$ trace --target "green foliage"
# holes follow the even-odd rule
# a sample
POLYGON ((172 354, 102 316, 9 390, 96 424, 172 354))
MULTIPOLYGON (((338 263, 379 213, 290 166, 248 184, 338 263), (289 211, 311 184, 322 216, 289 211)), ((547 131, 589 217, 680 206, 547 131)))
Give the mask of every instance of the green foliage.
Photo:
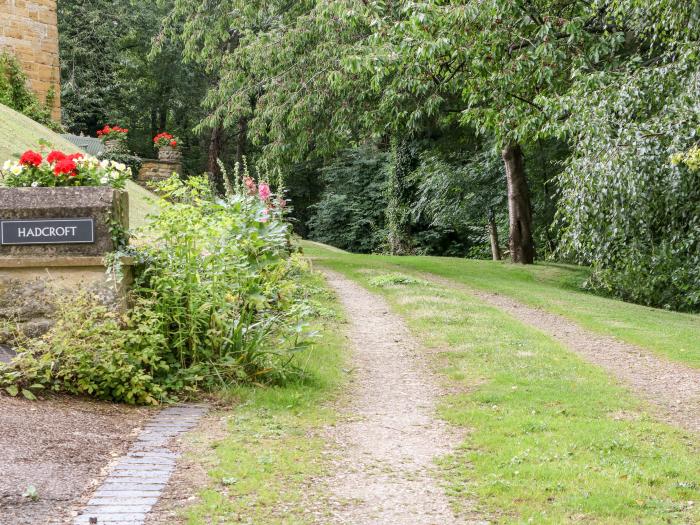
POLYGON ((54 94, 49 93, 46 104, 42 104, 37 97, 27 86, 27 78, 23 71, 19 62, 13 55, 3 51, 0 55, 0 103, 9 107, 48 127, 54 131, 61 131, 61 126, 51 119, 51 108, 54 94))
POLYGON ((56 324, 44 338, 20 342, 18 355, 9 366, 0 369, 0 383, 10 388, 19 386, 34 392, 49 390, 131 403, 153 404, 164 399, 168 387, 159 382, 157 376, 169 370, 169 366, 161 350, 163 341, 155 339, 158 335, 150 332, 148 324, 139 325, 137 332, 131 333, 122 326, 122 322, 116 314, 89 295, 79 295, 72 300, 56 302, 59 308, 56 324))
POLYGON ((183 62, 182 50, 177 41, 165 39, 161 33, 162 23, 171 5, 168 0, 160 7, 157 2, 142 0, 61 0, 58 5, 62 90, 62 116, 65 127, 74 133, 92 135, 105 124, 118 123, 129 129, 128 149, 147 159, 155 155, 152 138, 161 131, 167 129, 182 138, 183 164, 187 173, 201 173, 205 165, 206 147, 192 130, 205 113, 199 108, 207 86, 207 79, 199 67, 183 62))
POLYGON ((309 221, 310 237, 315 240, 347 250, 360 253, 370 253, 380 251, 384 246, 386 236, 384 230, 384 213, 387 203, 384 189, 389 155, 374 148, 365 147, 342 152, 332 163, 320 170, 321 181, 326 188, 319 202, 311 207, 313 214, 309 221))
POLYGON ((283 209, 274 205, 274 196, 264 199, 241 191, 229 194, 225 200, 214 197, 206 177, 191 178, 185 183, 174 177, 160 185, 159 191, 165 198, 158 213, 147 225, 148 245, 127 252, 137 260, 139 269, 131 298, 132 308, 121 317, 89 298, 80 297, 75 301, 65 301, 57 324, 45 337, 22 342, 18 359, 0 370, 0 386, 30 391, 43 388, 125 402, 150 404, 187 395, 199 389, 207 390, 244 383, 265 384, 284 382, 302 373, 293 363, 294 355, 308 345, 304 319, 314 311, 307 303, 300 277, 305 270, 304 264, 290 253, 289 225, 283 220, 283 209))
POLYGON ((692 153, 700 127, 696 97, 698 73, 693 51, 684 56, 660 57, 655 67, 631 66, 627 74, 615 77, 598 75, 584 83, 564 101, 563 110, 572 114, 567 131, 575 145, 574 152, 560 178, 562 197, 559 213, 562 223, 562 252, 582 263, 592 264, 594 271, 588 284, 593 289, 642 304, 682 310, 699 310, 700 303, 700 180, 692 168, 692 153), (690 164, 671 160, 680 160, 678 152, 684 160, 689 153, 690 164), (594 103, 590 93, 591 88, 598 92, 594 103))
POLYGON ((410 178, 411 174, 415 169, 417 163, 415 146, 406 137, 394 138, 392 146, 392 156, 387 183, 387 199, 386 220, 388 252, 395 255, 403 255, 411 253, 413 249, 411 226, 411 207, 414 196, 414 188, 410 178))
POLYGON ((414 175, 417 182, 417 196, 412 208, 415 220, 424 219, 432 228, 454 233, 453 244, 446 248, 433 250, 432 253, 455 255, 466 255, 477 258, 491 258, 487 229, 487 224, 490 217, 499 223, 504 239, 507 228, 507 217, 505 213, 505 179, 500 158, 493 148, 486 147, 482 150, 462 152, 446 155, 438 150, 427 150, 421 157, 420 164, 414 175))

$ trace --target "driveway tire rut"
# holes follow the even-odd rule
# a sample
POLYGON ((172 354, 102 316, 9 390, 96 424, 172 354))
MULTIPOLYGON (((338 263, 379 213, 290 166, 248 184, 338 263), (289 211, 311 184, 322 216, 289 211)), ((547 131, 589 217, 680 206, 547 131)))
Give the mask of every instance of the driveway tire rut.
POLYGON ((354 348, 352 363, 354 371, 342 422, 326 430, 326 437, 337 454, 333 467, 334 473, 327 479, 317 481, 330 493, 323 518, 318 522, 351 525, 438 525, 476 523, 455 517, 442 487, 435 477, 435 459, 451 452, 461 437, 435 416, 435 406, 442 392, 429 368, 427 356, 409 333, 401 318, 391 313, 384 300, 336 273, 324 270, 329 284, 335 291, 347 314, 349 323, 348 334, 354 348))

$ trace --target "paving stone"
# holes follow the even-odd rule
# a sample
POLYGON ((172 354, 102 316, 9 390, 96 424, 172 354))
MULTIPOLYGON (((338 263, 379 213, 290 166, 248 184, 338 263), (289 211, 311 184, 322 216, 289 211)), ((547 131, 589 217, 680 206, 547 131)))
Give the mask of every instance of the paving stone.
POLYGON ((96 513, 86 514, 76 518, 75 525, 84 525, 89 524, 89 519, 95 516, 98 520, 98 525, 112 524, 114 522, 124 522, 135 525, 140 525, 144 523, 147 513, 130 513, 114 513, 108 514, 96 513))
POLYGON ((174 459, 167 463, 157 463, 159 464, 141 462, 127 463, 122 463, 121 461, 113 467, 113 471, 121 470, 124 471, 128 470, 136 472, 149 470, 154 471, 171 471, 174 467, 175 463, 174 459))
POLYGON ((178 455, 165 447, 173 438, 191 429, 207 409, 204 405, 189 406, 185 405, 166 408, 146 425, 126 455, 119 459, 111 469, 107 478, 95 492, 82 513, 73 521, 74 525, 88 525, 90 517, 97 517, 99 525, 143 525, 147 514, 157 502, 174 469, 178 455))
POLYGON ((153 497, 158 498, 160 495, 164 486, 158 486, 158 488, 147 490, 141 488, 132 490, 106 490, 101 488, 93 494, 93 499, 116 498, 149 498, 153 497))
POLYGON ((166 484, 162 483, 142 483, 120 482, 106 482, 98 488, 98 491, 115 492, 133 491, 150 492, 159 492, 163 490, 166 484))
POLYGON ((111 515, 117 514, 122 515, 126 513, 133 514, 146 514, 150 511, 157 500, 157 497, 151 502, 147 502, 137 505, 117 505, 112 503, 108 504, 102 504, 98 505, 90 504, 85 508, 85 513, 92 516, 111 515))

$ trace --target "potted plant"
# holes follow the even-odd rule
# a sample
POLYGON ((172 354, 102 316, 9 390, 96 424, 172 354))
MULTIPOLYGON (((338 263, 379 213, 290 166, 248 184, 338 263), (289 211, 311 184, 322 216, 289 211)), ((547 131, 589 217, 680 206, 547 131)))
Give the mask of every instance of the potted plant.
POLYGON ((154 137, 153 141, 155 146, 158 150, 158 156, 159 160, 164 161, 176 162, 180 160, 181 154, 179 150, 179 139, 171 134, 166 132, 162 132, 154 137))
POLYGON ((128 134, 128 130, 119 126, 113 126, 105 125, 101 130, 97 131, 97 137, 101 139, 105 146, 105 151, 109 153, 112 152, 121 152, 126 150, 126 141, 128 134))

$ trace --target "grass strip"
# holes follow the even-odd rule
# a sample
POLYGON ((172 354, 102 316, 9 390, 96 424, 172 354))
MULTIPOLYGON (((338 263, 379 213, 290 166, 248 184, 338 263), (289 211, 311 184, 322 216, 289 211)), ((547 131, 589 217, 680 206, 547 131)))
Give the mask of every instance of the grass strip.
MULTIPOLYGON (((228 420, 226 437, 211 444, 211 457, 201 460, 214 466, 209 470, 211 485, 200 493, 200 501, 185 511, 186 521, 189 525, 242 523, 295 525, 314 522, 314 517, 308 510, 305 497, 309 479, 324 472, 325 464, 321 453, 324 445, 318 431, 335 420, 335 412, 326 405, 344 384, 345 340, 339 327, 342 320, 342 313, 333 295, 325 289, 322 278, 315 274, 305 278, 321 316, 313 322, 312 329, 319 331, 319 336, 312 349, 300 355, 298 363, 306 372, 304 380, 293 381, 281 387, 241 387, 222 394, 236 403, 235 408, 222 411, 219 415, 228 420)), ((194 440, 205 439, 201 436, 192 436, 194 440)))

